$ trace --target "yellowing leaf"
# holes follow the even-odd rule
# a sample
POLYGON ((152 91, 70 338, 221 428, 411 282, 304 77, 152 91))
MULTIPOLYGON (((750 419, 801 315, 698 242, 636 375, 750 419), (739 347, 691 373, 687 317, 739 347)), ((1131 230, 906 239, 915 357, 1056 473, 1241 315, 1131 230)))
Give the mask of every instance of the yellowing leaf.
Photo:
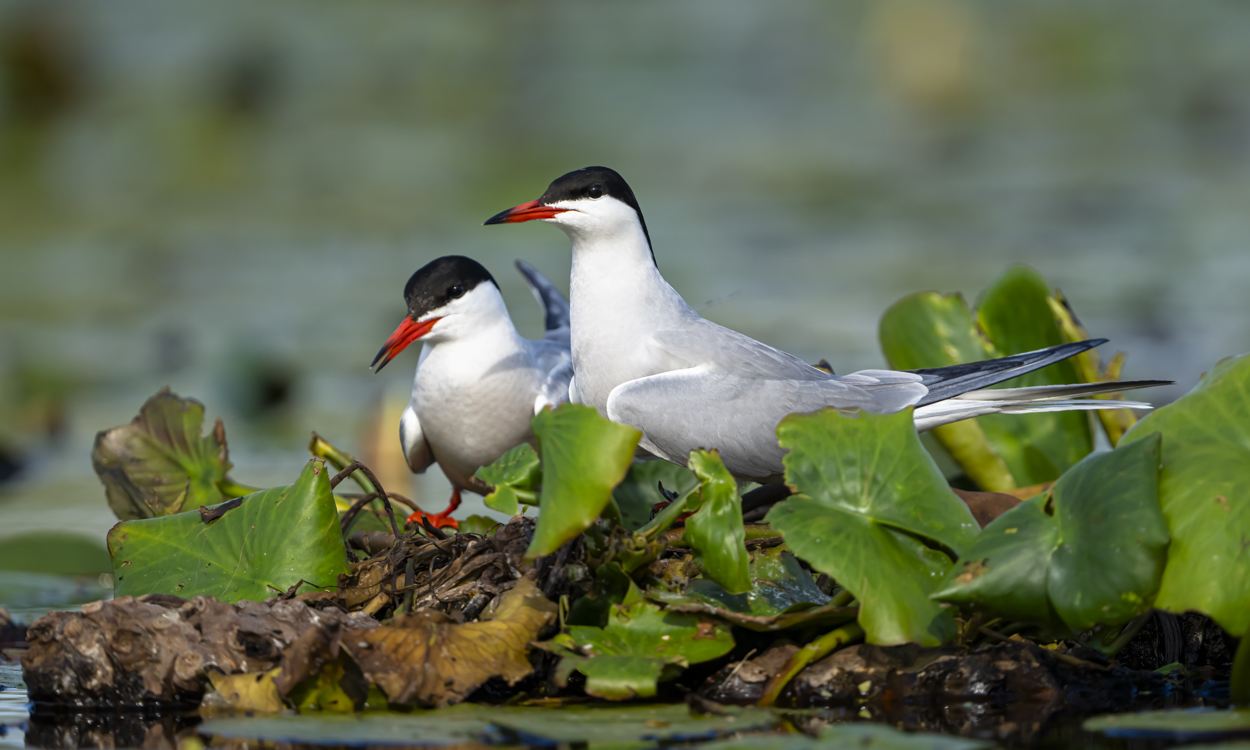
POLYGON ((143 405, 138 416, 128 424, 98 433, 92 452, 93 467, 105 487, 109 505, 121 520, 139 519, 173 514, 227 500, 217 487, 230 467, 222 422, 218 420, 210 436, 201 436, 205 406, 191 399, 182 399, 165 387, 143 405))
POLYGON ((280 667, 264 672, 257 672, 228 675, 213 672, 209 674, 212 690, 203 697, 201 707, 222 710, 272 713, 280 710, 284 707, 273 678, 280 672, 280 667))
POLYGON ((530 579, 521 579, 514 588, 504 594, 492 620, 457 625, 437 612, 426 610, 399 619, 392 625, 344 633, 340 644, 357 663, 368 681, 381 687, 391 703, 416 704, 440 707, 461 701, 488 679, 498 676, 512 685, 532 673, 532 667, 527 657, 530 643, 554 617, 556 605, 545 598, 530 579))

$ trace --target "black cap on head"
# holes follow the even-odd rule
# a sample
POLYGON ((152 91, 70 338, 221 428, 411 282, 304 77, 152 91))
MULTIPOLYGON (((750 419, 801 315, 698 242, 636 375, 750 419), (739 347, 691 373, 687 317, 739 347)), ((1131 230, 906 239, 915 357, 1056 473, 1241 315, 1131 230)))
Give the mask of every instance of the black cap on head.
POLYGON ((410 313, 414 319, 443 306, 452 300, 460 297, 483 282, 494 284, 498 290, 498 285, 489 272, 478 262, 463 256, 445 256, 432 261, 414 273, 405 285, 404 296, 410 313))
POLYGON ((545 205, 568 200, 591 199, 603 196, 610 196, 635 209, 649 244, 651 243, 643 214, 632 190, 622 177, 615 171, 609 168, 600 166, 590 166, 566 174, 553 181, 538 202, 545 205))

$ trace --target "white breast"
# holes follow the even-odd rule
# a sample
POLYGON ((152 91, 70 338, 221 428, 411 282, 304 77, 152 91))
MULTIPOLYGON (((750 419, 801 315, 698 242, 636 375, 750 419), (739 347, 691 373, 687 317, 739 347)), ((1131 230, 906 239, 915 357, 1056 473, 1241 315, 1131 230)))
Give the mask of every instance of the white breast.
POLYGON ((606 404, 612 389, 625 382, 687 366, 652 345, 654 331, 677 325, 687 317, 696 315, 662 277, 652 261, 646 246, 622 253, 620 247, 593 247, 577 238, 574 245, 570 284, 572 358, 580 401, 593 406, 606 416, 606 404))
POLYGON ((533 439, 530 426, 535 398, 542 380, 542 374, 522 347, 507 346, 504 340, 501 347, 480 346, 481 342, 447 342, 428 347, 430 352, 423 355, 414 385, 413 403, 424 434, 437 462, 451 481, 464 488, 476 488, 472 475, 477 469, 492 462, 510 448, 533 439))

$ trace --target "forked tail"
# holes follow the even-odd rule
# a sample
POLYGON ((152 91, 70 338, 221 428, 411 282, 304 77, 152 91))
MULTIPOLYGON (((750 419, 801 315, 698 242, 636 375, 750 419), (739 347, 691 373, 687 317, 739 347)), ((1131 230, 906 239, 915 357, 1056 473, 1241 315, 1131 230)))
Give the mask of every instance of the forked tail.
POLYGON ((515 266, 526 279, 537 301, 543 306, 545 313, 545 328, 547 332, 567 330, 570 326, 570 307, 568 302, 558 289, 543 275, 536 268, 522 260, 515 260, 515 266))

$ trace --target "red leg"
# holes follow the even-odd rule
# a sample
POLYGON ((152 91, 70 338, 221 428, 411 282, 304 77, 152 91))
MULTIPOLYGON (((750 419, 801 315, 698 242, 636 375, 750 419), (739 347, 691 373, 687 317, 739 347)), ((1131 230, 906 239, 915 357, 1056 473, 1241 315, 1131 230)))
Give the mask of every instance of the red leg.
POLYGON ((460 506, 462 501, 460 488, 454 486, 449 505, 445 510, 437 514, 427 514, 422 511, 417 511, 411 514, 406 520, 407 526, 422 525, 422 519, 426 517, 435 528, 451 528, 458 529, 458 521, 449 516, 460 506))

